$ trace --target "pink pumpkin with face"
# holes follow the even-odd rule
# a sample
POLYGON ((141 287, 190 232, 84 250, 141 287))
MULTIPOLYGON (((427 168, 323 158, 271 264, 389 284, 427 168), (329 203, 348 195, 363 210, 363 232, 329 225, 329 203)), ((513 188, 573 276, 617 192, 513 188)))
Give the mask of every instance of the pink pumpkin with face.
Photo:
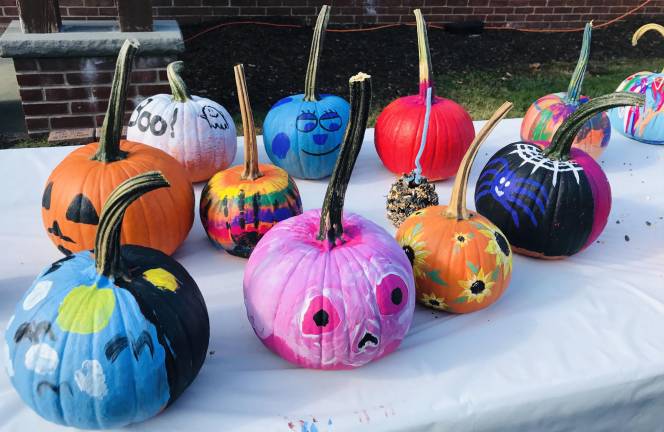
POLYGON ((312 210, 278 223, 260 240, 249 259, 244 275, 244 297, 249 320, 259 338, 272 351, 296 365, 319 369, 348 369, 358 367, 393 352, 407 333, 413 317, 415 300, 414 278, 410 262, 403 250, 390 234, 374 223, 358 215, 343 212, 344 197, 363 139, 369 112, 371 90, 370 77, 364 73, 350 78, 351 110, 349 123, 326 194, 322 210, 312 210))
POLYGON ((321 210, 312 210, 277 224, 258 244, 248 262, 244 279, 245 302, 249 319, 257 335, 267 347, 290 362, 304 367, 326 369, 345 369, 357 367, 382 357, 396 349, 408 330, 412 320, 415 299, 414 282, 410 262, 400 246, 384 229, 357 214, 346 214, 343 219, 344 233, 339 245, 331 248, 328 242, 317 240, 321 210))

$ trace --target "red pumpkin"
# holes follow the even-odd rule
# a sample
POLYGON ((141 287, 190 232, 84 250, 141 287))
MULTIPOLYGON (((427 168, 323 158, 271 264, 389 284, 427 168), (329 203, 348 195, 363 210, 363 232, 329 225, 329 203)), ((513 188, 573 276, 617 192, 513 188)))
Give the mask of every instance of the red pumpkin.
POLYGON ((415 159, 419 149, 424 129, 424 119, 426 111, 426 96, 428 87, 432 89, 432 100, 428 133, 422 159, 422 175, 433 181, 449 178, 455 174, 475 134, 471 118, 462 106, 451 100, 435 96, 426 24, 418 8, 415 12, 417 25, 420 77, 419 94, 399 98, 388 105, 378 117, 375 130, 375 144, 377 152, 384 165, 395 174, 400 175, 413 171, 415 167, 415 159))

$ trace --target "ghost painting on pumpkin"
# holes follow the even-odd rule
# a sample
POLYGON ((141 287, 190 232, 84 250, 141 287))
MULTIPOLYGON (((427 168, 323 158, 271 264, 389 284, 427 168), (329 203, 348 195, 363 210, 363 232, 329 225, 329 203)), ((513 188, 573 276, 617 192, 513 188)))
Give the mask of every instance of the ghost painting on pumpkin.
MULTIPOLYGON (((39 276, 19 304, 16 314, 6 332, 6 368, 15 387, 26 403, 41 415, 55 423, 83 425, 90 428, 111 427, 117 424, 125 424, 129 415, 132 422, 144 420, 160 412, 169 402, 170 395, 165 358, 167 354, 163 345, 159 341, 158 330, 144 315, 138 302, 129 289, 120 287, 106 277, 98 275, 90 265, 92 259, 90 252, 82 252, 65 258, 51 266, 39 276), (63 413, 70 415, 75 412, 78 419, 64 418, 63 413), (71 280, 76 280, 76 286, 71 286, 71 280)), ((140 289, 177 289, 174 279, 166 277, 163 269, 153 269, 143 277, 152 281, 140 289)))
POLYGON ((304 101, 304 94, 283 98, 273 106, 266 117, 263 128, 266 152, 273 163, 296 177, 314 179, 330 176, 337 158, 349 116, 349 104, 342 98, 332 95, 324 94, 316 101, 304 101))

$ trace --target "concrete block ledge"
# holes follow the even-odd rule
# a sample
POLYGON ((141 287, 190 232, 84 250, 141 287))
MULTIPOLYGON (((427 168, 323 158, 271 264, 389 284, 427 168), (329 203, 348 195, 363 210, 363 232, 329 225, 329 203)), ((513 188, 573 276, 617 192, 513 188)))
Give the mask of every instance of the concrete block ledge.
POLYGON ((12 21, 0 39, 0 56, 15 58, 115 56, 126 39, 135 38, 141 43, 140 56, 151 55, 177 54, 184 51, 184 41, 178 23, 174 20, 154 20, 154 32, 120 32, 118 22, 110 20, 90 21, 64 20, 61 33, 39 34, 26 34, 22 32, 19 21, 12 21))

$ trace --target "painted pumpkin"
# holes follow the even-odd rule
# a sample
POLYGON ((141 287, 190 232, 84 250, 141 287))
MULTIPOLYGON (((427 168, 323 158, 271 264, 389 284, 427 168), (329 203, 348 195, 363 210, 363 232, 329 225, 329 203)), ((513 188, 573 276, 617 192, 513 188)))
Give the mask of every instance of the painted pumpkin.
POLYGON ((487 219, 466 208, 466 190, 473 161, 482 143, 492 130, 511 108, 512 104, 506 102, 490 119, 475 138, 464 158, 457 173, 449 206, 432 206, 416 211, 405 220, 396 233, 396 238, 412 264, 416 283, 417 300, 426 307, 458 313, 473 312, 493 304, 502 294, 510 282, 512 266, 512 256, 509 244, 502 232, 487 219))
POLYGON ((384 229, 359 215, 343 212, 343 200, 364 135, 370 102, 370 76, 360 73, 351 79, 351 115, 339 158, 328 187, 322 210, 312 210, 279 223, 262 238, 248 261, 244 278, 244 294, 248 317, 257 335, 268 348, 290 362, 303 367, 322 369, 346 369, 358 367, 389 354, 397 348, 410 326, 414 310, 415 291, 411 265, 399 245, 384 229))
POLYGON ((162 151, 146 145, 127 140, 120 140, 123 121, 127 87, 131 73, 132 62, 138 48, 138 43, 126 41, 120 51, 108 109, 104 122, 99 143, 92 143, 74 150, 54 169, 47 181, 42 200, 42 218, 49 237, 62 253, 67 254, 93 249, 101 208, 111 192, 123 181, 149 169, 156 169, 162 172, 171 184, 170 188, 161 190, 142 198, 126 214, 121 239, 123 244, 134 244, 158 249, 167 254, 172 254, 185 239, 193 223, 194 209, 194 196, 192 186, 183 167, 174 159, 162 151))
POLYGON ((232 117, 224 107, 212 100, 190 95, 186 85, 180 76, 183 69, 183 62, 179 61, 168 65, 167 74, 173 95, 160 94, 149 97, 140 103, 133 112, 128 125, 127 134, 128 140, 150 145, 166 152, 180 162, 185 168, 192 182, 206 181, 215 173, 230 166, 235 157, 237 149, 237 133, 232 117))
POLYGON ((258 163, 257 141, 252 112, 248 95, 243 65, 235 65, 235 75, 243 122, 245 161, 244 166, 237 166, 218 173, 209 181, 202 192, 200 204, 200 215, 203 226, 213 244, 231 254, 245 258, 249 256, 258 242, 274 225, 283 220, 302 213, 302 204, 298 189, 293 179, 282 169, 272 165, 258 163))
POLYGON ((209 324, 206 306, 196 283, 181 265, 158 250, 132 245, 120 246, 120 234, 123 217, 128 206, 143 194, 169 185, 160 172, 148 172, 123 182, 110 194, 101 214, 94 255, 89 251, 79 252, 54 263, 40 274, 17 306, 5 336, 6 369, 14 387, 26 404, 45 419, 66 426, 95 429, 117 427, 145 420, 156 415, 176 400, 195 378, 205 359, 209 337, 209 324))
POLYGON ((320 11, 315 28, 306 76, 304 93, 283 98, 273 105, 266 117, 263 126, 263 133, 266 152, 273 163, 277 166, 284 169, 294 177, 308 179, 319 179, 329 176, 334 168, 349 115, 349 104, 343 98, 328 94, 318 94, 316 85, 320 56, 325 32, 329 18, 330 6, 324 5, 320 11))
MULTIPOLYGON (((529 107, 522 122, 521 129, 521 139, 527 141, 550 142, 556 131, 567 118, 582 105, 591 100, 587 97, 580 94, 588 64, 592 27, 592 23, 588 23, 585 28, 580 56, 568 88, 567 92, 555 93, 541 97, 529 107)), ((610 141, 611 126, 607 112, 600 112, 588 120, 583 126, 574 140, 573 147, 581 149, 597 160, 600 156, 610 141)))
MULTIPOLYGON (((654 72, 642 71, 631 75, 620 84, 616 91, 627 91, 637 93, 645 96, 645 105, 640 107, 621 107, 610 110, 611 123, 618 132, 627 137, 649 144, 664 144, 664 72, 654 72)), ((635 46, 642 35, 650 30, 655 30, 664 36, 664 27, 657 24, 647 24, 638 29, 633 36, 631 43, 635 46)))
POLYGON ((433 77, 426 26, 421 12, 418 8, 415 12, 417 25, 420 79, 419 94, 399 98, 392 102, 382 111, 377 120, 375 130, 375 142, 376 150, 381 160, 388 170, 398 175, 413 171, 423 132, 423 120, 426 114, 427 96, 427 89, 432 88, 432 95, 428 133, 422 159, 422 175, 433 181, 449 178, 456 172, 465 153, 474 137, 474 128, 471 118, 462 106, 451 100, 435 96, 433 77))
POLYGON ((643 104, 643 97, 632 93, 622 92, 598 97, 581 106, 559 127, 548 147, 547 143, 522 141, 507 145, 492 156, 481 172, 475 190, 476 211, 491 220, 505 234, 515 252, 540 258, 556 259, 572 255, 591 245, 605 227, 611 206, 611 190, 607 178, 598 163, 582 150, 571 148, 574 138, 587 120, 597 113, 618 106, 643 104))

